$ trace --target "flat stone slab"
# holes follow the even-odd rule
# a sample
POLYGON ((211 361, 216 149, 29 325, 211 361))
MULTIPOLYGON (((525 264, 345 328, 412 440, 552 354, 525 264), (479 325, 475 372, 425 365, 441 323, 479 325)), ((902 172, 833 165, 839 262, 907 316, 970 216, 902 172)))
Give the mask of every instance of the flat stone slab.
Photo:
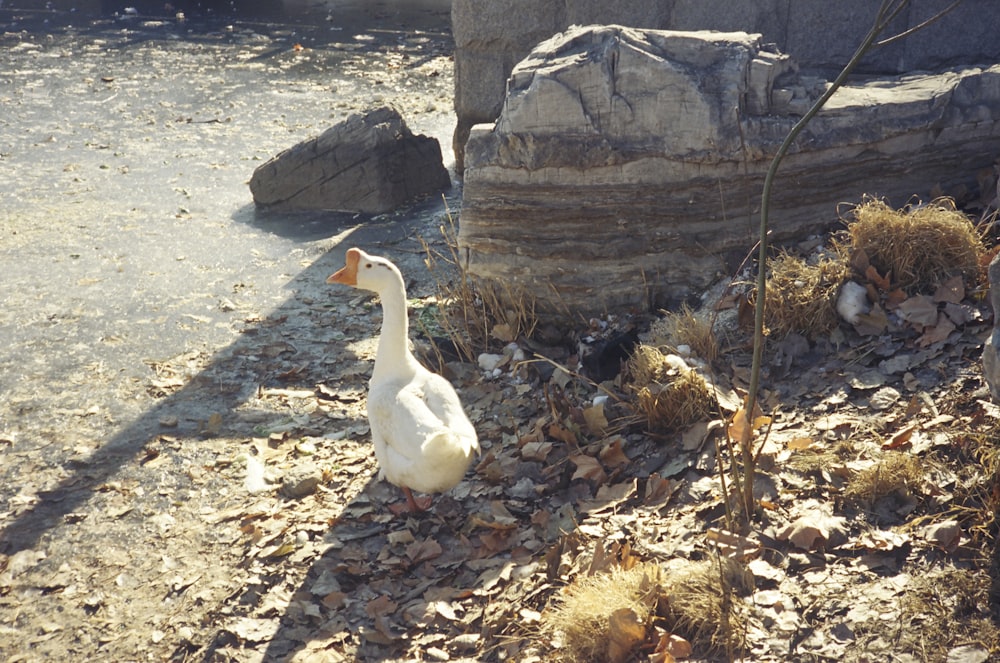
POLYGON ((377 214, 390 211, 417 197, 446 190, 451 184, 449 173, 443 164, 440 146, 436 139, 412 133, 397 110, 390 107, 382 107, 365 113, 355 114, 321 134, 280 153, 254 171, 249 184, 255 202, 258 206, 290 210, 331 210, 377 214))

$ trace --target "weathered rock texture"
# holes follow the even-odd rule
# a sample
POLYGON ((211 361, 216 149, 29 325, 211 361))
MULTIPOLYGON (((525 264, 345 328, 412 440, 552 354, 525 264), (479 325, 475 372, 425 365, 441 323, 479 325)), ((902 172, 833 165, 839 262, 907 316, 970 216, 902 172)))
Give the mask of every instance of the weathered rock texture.
POLYGON ((256 205, 286 209, 315 209, 375 213, 387 212, 418 196, 441 191, 450 187, 450 176, 443 165, 440 145, 436 139, 412 133, 396 109, 383 107, 363 114, 355 114, 316 137, 282 152, 255 170, 249 184, 256 205))
MULTIPOLYGON (((871 25, 880 2, 873 0, 620 0, 452 0, 452 19, 455 42, 455 103, 457 122, 454 144, 459 171, 462 165, 462 148, 473 124, 492 121, 499 115, 508 74, 540 41, 575 24, 617 24, 653 29, 742 31, 762 34, 765 42, 774 43, 806 70, 831 78, 847 61, 871 25)), ((965 0, 948 15, 917 34, 876 50, 861 63, 859 73, 887 75, 917 70, 934 70, 962 65, 1000 62, 1000 42, 995 33, 1000 21, 1000 3, 995 0, 965 0)), ((896 33, 921 23, 949 4, 938 0, 912 0, 891 27, 896 33)))
MULTIPOLYGON (((512 280, 531 287, 543 305, 593 314, 609 309, 661 305, 700 291, 726 268, 723 257, 730 251, 743 255, 756 241, 760 193, 766 169, 784 136, 827 83, 797 75, 788 57, 762 50, 759 36, 740 33, 645 31, 613 26, 574 28, 543 43, 512 72, 506 102, 496 125, 476 125, 468 143, 459 240, 473 274, 487 279, 512 280)), ((840 90, 798 139, 781 166, 772 197, 772 227, 776 239, 804 236, 833 224, 838 203, 857 201, 862 194, 882 195, 898 205, 938 184, 946 191, 990 166, 1000 147, 1000 66, 873 80, 840 90)))
POLYGON ((983 375, 989 387, 993 401, 1000 403, 1000 254, 991 261, 988 271, 990 290, 990 297, 994 318, 994 328, 990 337, 986 340, 982 357, 983 367, 983 375))

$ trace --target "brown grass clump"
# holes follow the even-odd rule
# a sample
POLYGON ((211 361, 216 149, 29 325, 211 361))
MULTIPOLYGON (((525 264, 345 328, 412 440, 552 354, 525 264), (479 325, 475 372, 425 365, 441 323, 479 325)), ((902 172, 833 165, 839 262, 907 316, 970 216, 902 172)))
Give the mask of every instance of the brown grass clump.
POLYGON ((844 261, 823 256, 814 264, 788 253, 782 252, 770 262, 766 294, 765 325, 773 336, 780 338, 796 331, 809 338, 815 338, 834 329, 839 322, 836 306, 836 300, 840 287, 849 276, 849 267, 844 261))
POLYGON ((975 643, 995 656, 1000 649, 1000 634, 990 618, 991 610, 990 590, 992 581, 986 571, 971 569, 926 569, 924 573, 914 573, 899 602, 900 613, 897 621, 878 624, 879 620, 872 620, 871 626, 876 633, 896 643, 897 654, 909 653, 913 658, 930 663, 945 663, 954 659, 949 654, 957 642, 975 643))
POLYGON ((669 432, 682 429, 711 415, 715 402, 712 392, 704 378, 695 371, 687 367, 679 357, 664 354, 657 348, 646 345, 639 345, 629 360, 627 367, 636 399, 636 410, 645 417, 650 432, 669 432))
POLYGON ((448 212, 448 225, 442 225, 440 229, 448 250, 447 255, 430 248, 426 241, 421 240, 426 255, 425 263, 436 280, 438 306, 430 308, 431 320, 419 320, 425 331, 438 330, 446 336, 455 350, 463 360, 474 362, 479 354, 497 342, 505 344, 524 336, 530 337, 539 321, 535 299, 524 287, 502 282, 483 282, 469 274, 459 256, 454 218, 448 212))
POLYGON ((677 568, 663 569, 652 563, 640 564, 628 570, 617 567, 607 572, 579 578, 565 589, 555 606, 543 613, 545 631, 559 643, 560 660, 579 662, 600 662, 632 660, 631 651, 655 633, 650 627, 654 624, 685 638, 700 652, 711 653, 736 650, 747 625, 746 616, 737 594, 744 594, 749 588, 743 569, 737 562, 723 558, 698 562, 682 562, 677 568), (632 643, 630 649, 621 649, 622 642, 632 643))
POLYGON ((981 256, 985 250, 973 224, 965 215, 955 209, 951 201, 942 199, 927 205, 904 210, 893 210, 882 201, 868 200, 853 210, 854 220, 847 225, 851 251, 862 251, 867 256, 868 262, 893 283, 904 290, 928 291, 952 276, 960 274, 973 283, 979 270, 981 256))
POLYGON ((608 572, 579 578, 565 589, 556 606, 544 614, 546 629, 553 637, 562 639, 561 656, 563 661, 598 662, 610 660, 609 647, 613 640, 612 633, 613 616, 621 610, 631 610, 631 622, 642 625, 643 634, 657 605, 661 590, 659 586, 661 571, 657 564, 640 564, 627 570, 615 566, 608 572))
POLYGON ((701 318, 685 303, 678 312, 665 311, 663 317, 653 322, 649 332, 649 344, 657 347, 666 346, 675 349, 681 346, 688 346, 694 355, 711 364, 717 360, 720 354, 720 348, 710 321, 701 318))
POLYGON ((666 590, 658 612, 665 620, 669 629, 688 639, 697 650, 711 652, 730 651, 740 648, 740 640, 747 627, 747 619, 738 595, 747 593, 752 587, 752 580, 748 580, 743 568, 736 561, 726 558, 716 558, 685 565, 678 569, 667 572, 662 582, 666 590))
POLYGON ((876 465, 861 472, 850 479, 844 493, 848 500, 861 503, 872 504, 891 495, 906 495, 911 493, 921 485, 924 474, 920 459, 905 452, 889 451, 876 465))

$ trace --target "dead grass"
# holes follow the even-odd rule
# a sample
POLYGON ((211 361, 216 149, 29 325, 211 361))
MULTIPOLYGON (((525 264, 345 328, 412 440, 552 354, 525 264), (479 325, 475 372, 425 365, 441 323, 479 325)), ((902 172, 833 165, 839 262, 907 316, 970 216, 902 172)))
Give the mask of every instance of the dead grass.
MULTIPOLYGON (((432 327, 440 329, 464 361, 475 363, 477 356, 497 343, 504 344, 532 335, 539 322, 535 299, 525 288, 508 283, 484 282, 469 273, 459 254, 455 221, 449 210, 447 214, 447 223, 439 227, 447 248, 447 254, 432 249, 421 237, 421 241, 425 254, 425 263, 435 280, 438 306, 432 308, 434 318, 430 324, 420 321, 425 331, 432 327)), ((434 345, 440 359, 441 349, 434 345)))
POLYGON ((678 312, 665 311, 663 317, 652 322, 648 335, 648 344, 657 347, 665 346, 674 350, 685 345, 692 350, 692 354, 712 365, 720 357, 720 347, 712 327, 711 321, 703 319, 695 312, 685 303, 678 312))
POLYGON ((908 652, 929 663, 942 663, 953 660, 948 653, 959 644, 978 645, 988 652, 992 661, 1000 652, 1000 634, 990 618, 989 590, 991 580, 985 572, 966 569, 945 568, 914 575, 906 589, 900 602, 900 619, 890 627, 899 653, 908 652))
POLYGON ((635 397, 636 411, 645 418, 650 432, 667 433, 683 429, 696 422, 708 418, 715 409, 715 401, 711 389, 702 376, 685 365, 682 359, 674 355, 668 355, 653 346, 640 344, 627 363, 626 371, 635 397))
POLYGON ((612 615, 622 609, 631 610, 637 623, 641 623, 644 632, 656 607, 661 591, 659 583, 662 573, 657 564, 638 564, 629 570, 614 566, 607 572, 582 577, 566 587, 555 606, 544 614, 546 629, 554 639, 561 640, 560 657, 562 661, 606 661, 609 657, 609 645, 612 640, 612 615))
POLYGON ((985 249, 973 223, 947 199, 939 199, 929 204, 896 211, 880 200, 867 200, 853 210, 853 220, 848 223, 847 230, 851 253, 863 252, 871 266, 896 286, 908 291, 924 292, 932 289, 950 277, 961 273, 969 283, 975 283, 985 249))
POLYGON ((816 261, 809 261, 782 251, 770 262, 765 307, 765 325, 773 337, 781 338, 795 331, 811 339, 828 333, 838 325, 839 319, 836 309, 836 299, 841 286, 850 274, 849 266, 837 256, 820 256, 816 261))
POLYGON ((924 471, 920 458, 905 452, 889 451, 874 466, 857 474, 850 479, 844 491, 845 498, 852 502, 871 505, 883 498, 893 495, 905 495, 914 493, 924 481, 924 471))
POLYGON ((698 654, 708 655, 739 650, 748 621, 737 595, 745 594, 749 587, 743 568, 736 562, 722 557, 698 562, 678 561, 677 567, 666 569, 652 563, 640 564, 628 570, 617 567, 603 573, 579 578, 566 588, 553 607, 543 613, 544 629, 554 641, 561 642, 559 657, 562 661, 587 662, 633 660, 629 651, 615 650, 615 644, 623 641, 620 624, 621 610, 631 611, 630 623, 642 625, 643 637, 633 638, 633 648, 645 641, 654 633, 652 625, 686 638, 698 654))

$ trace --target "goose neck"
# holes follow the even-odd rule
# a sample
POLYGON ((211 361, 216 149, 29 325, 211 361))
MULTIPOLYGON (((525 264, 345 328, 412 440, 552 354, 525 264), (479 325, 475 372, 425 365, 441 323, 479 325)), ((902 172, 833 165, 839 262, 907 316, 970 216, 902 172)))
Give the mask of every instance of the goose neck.
POLYGON ((415 360, 410 352, 408 342, 408 321, 405 294, 403 288, 393 289, 387 292, 380 293, 382 302, 383 320, 377 350, 373 379, 380 376, 406 374, 412 373, 415 360))

